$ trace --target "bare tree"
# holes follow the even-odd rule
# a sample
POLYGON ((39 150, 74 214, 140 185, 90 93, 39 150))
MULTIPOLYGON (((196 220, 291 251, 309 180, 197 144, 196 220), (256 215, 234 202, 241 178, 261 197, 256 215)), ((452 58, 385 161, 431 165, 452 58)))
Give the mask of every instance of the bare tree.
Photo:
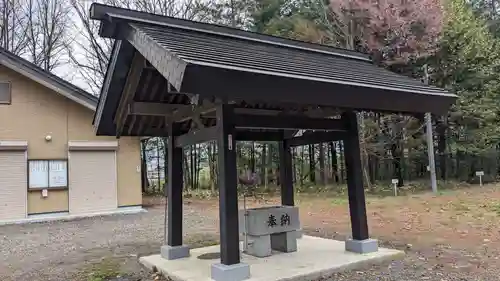
POLYGON ((19 55, 23 54, 26 48, 27 40, 26 33, 27 35, 27 23, 25 15, 21 10, 25 3, 25 0, 0 0, 0 46, 5 49, 11 52, 19 55))
POLYGON ((90 19, 88 11, 89 7, 87 1, 71 0, 71 5, 74 13, 77 19, 73 24, 73 28, 76 32, 76 36, 67 47, 69 57, 72 64, 78 68, 79 73, 88 85, 92 93, 97 94, 99 90, 105 75, 111 51, 113 44, 112 40, 102 38, 98 36, 98 23, 90 19))
POLYGON ((30 60, 37 65, 48 71, 54 70, 62 61, 63 56, 66 49, 65 46, 69 28, 68 21, 69 6, 66 1, 52 0, 27 0, 25 11, 25 15, 27 26, 27 30, 26 34, 27 42, 26 46, 30 60))
MULTIPOLYGON (((71 0, 71 5, 77 19, 74 23, 75 28, 79 37, 73 38, 72 44, 67 46, 70 59, 73 64, 78 67, 80 73, 88 84, 94 94, 97 94, 100 88, 106 72, 112 48, 113 41, 108 39, 104 39, 98 36, 98 24, 90 19, 88 11, 90 7, 87 1, 81 0, 71 0)), ((182 1, 174 0, 104 0, 105 4, 152 13, 181 18, 185 19, 203 21, 206 13, 202 13, 210 3, 209 1, 197 0, 186 0, 182 1)))

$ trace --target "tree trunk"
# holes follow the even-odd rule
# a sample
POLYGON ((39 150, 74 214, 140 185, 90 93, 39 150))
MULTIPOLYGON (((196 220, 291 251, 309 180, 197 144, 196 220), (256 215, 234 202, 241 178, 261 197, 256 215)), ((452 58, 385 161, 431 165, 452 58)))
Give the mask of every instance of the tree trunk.
POLYGON ((368 158, 368 170, 370 178, 371 183, 376 183, 376 172, 377 174, 376 168, 376 164, 375 160, 376 157, 372 155, 369 155, 368 158))
POLYGON ((305 158, 304 151, 304 146, 300 147, 301 151, 301 155, 300 160, 301 158, 300 167, 300 185, 303 186, 304 184, 304 156, 305 158))
POLYGON ((147 158, 146 151, 148 140, 149 139, 145 139, 141 140, 141 184, 142 192, 144 193, 149 189, 149 185, 147 169, 147 158))
POLYGON ((398 180, 398 187, 400 187, 404 186, 404 181, 402 169, 402 159, 401 155, 402 155, 400 147, 396 144, 393 144, 392 146, 393 164, 395 176, 398 180))
POLYGON ((194 160, 195 158, 195 166, 194 164, 195 172, 195 189, 199 189, 200 187, 200 183, 199 178, 200 180, 200 157, 201 153, 199 153, 199 149, 198 144, 195 144, 194 147, 194 151, 195 155, 194 160))
POLYGON ((236 146, 236 156, 237 174, 239 175, 241 174, 241 170, 242 168, 240 164, 239 164, 243 158, 242 143, 237 143, 236 146))
POLYGON ((216 185, 217 181, 216 174, 217 169, 216 166, 216 147, 215 142, 209 142, 208 145, 208 156, 210 180, 210 186, 212 193, 216 193, 216 185))
POLYGON ((194 188, 194 176, 195 178, 194 171, 194 160, 193 149, 193 145, 190 145, 189 148, 189 172, 190 176, 189 189, 193 190, 194 188))
POLYGON ((309 151, 309 178, 310 182, 315 184, 316 183, 315 166, 315 152, 314 145, 308 145, 309 151))
POLYGON ((275 174, 272 172, 274 171, 273 166, 273 146, 274 145, 270 144, 268 146, 268 158, 267 163, 268 179, 268 183, 274 182, 275 183, 277 182, 277 178, 275 174))
POLYGON ((404 186, 404 182, 402 164, 403 159, 402 156, 403 152, 401 136, 402 136, 402 129, 400 124, 401 120, 399 116, 393 115, 392 121, 393 123, 393 129, 392 129, 394 137, 394 142, 391 146, 391 150, 393 159, 393 163, 394 173, 393 178, 398 178, 398 187, 404 186))
POLYGON ((319 160, 320 178, 320 184, 324 186, 326 183, 325 158, 325 154, 324 147, 323 143, 320 143, 319 146, 319 160))
POLYGON ((344 183, 345 179, 344 177, 345 171, 345 165, 344 150, 343 141, 341 141, 339 142, 339 146, 340 156, 339 154, 340 162, 340 182, 343 183, 344 183))
POLYGON ((255 143, 256 142, 252 141, 251 149, 250 162, 250 169, 252 173, 255 173, 256 168, 255 157, 255 143))
POLYGON ((446 137, 447 133, 447 128, 446 119, 444 116, 438 124, 437 129, 438 141, 438 145, 437 149, 439 154, 439 162, 440 178, 443 180, 447 180, 447 159, 446 155, 447 139, 446 137))
POLYGON ((261 177, 264 181, 264 186, 267 191, 268 183, 268 176, 267 157, 267 144, 263 143, 265 144, 262 144, 262 177, 261 177))
POLYGON ((365 181, 364 184, 369 188, 367 189, 373 190, 374 186, 371 184, 368 172, 368 155, 365 138, 364 118, 362 114, 358 113, 357 115, 359 127, 359 137, 361 153, 361 157, 363 173, 365 181))
POLYGON ((160 141, 157 137, 156 145, 157 159, 157 181, 156 190, 154 191, 158 192, 160 191, 161 175, 160 158, 160 141))
POLYGON ((167 183, 168 171, 168 138, 162 138, 163 148, 163 165, 163 174, 164 182, 163 186, 160 186, 160 190, 165 194, 165 184, 167 183))
POLYGON ((337 152, 335 142, 331 141, 333 142, 329 142, 331 157, 332 175, 332 177, 336 183, 339 183, 338 169, 338 165, 337 152))
POLYGON ((325 172, 326 184, 330 184, 333 179, 332 174, 332 172, 331 172, 333 168, 331 166, 332 161, 331 160, 331 155, 329 143, 326 143, 326 151, 324 152, 325 154, 325 167, 325 172))
POLYGON ((292 180, 294 184, 297 180, 297 175, 296 162, 296 147, 292 147, 291 149, 292 159, 292 165, 293 169, 292 174, 292 180))
POLYGON ((191 175, 189 172, 189 164, 188 157, 186 157, 186 151, 184 148, 183 153, 184 171, 185 179, 184 183, 184 187, 187 191, 188 190, 191 185, 191 175))

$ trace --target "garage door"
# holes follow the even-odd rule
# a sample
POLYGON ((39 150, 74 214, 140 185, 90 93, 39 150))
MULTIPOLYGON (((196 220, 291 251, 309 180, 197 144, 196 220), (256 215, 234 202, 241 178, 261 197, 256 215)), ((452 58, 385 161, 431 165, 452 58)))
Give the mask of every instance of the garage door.
POLYGON ((26 218, 27 208, 27 160, 25 151, 4 151, 0 150, 0 221, 5 220, 16 220, 26 218))
POLYGON ((116 156, 115 151, 71 151, 69 155, 69 205, 70 213, 75 214, 84 214, 114 210, 117 208, 117 185, 116 156))

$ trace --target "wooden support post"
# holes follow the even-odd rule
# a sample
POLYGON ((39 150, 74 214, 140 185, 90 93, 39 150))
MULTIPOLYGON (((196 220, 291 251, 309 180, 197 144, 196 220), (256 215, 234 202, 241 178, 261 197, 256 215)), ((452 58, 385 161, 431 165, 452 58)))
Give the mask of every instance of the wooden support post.
POLYGON ((279 151, 280 167, 279 165, 280 173, 281 197, 281 204, 285 206, 294 206, 294 196, 293 177, 292 172, 293 174, 292 158, 290 146, 288 140, 284 140, 279 142, 279 151))
POLYGON ((224 265, 231 265, 240 263, 239 240, 238 209, 237 177, 236 156, 235 128, 233 123, 234 117, 234 109, 231 105, 223 104, 218 106, 216 111, 218 132, 217 140, 218 148, 218 165, 219 205, 220 233, 220 239, 221 263, 224 265))
POLYGON ((168 186, 167 190, 168 222, 168 234, 167 245, 172 246, 182 246, 183 226, 183 205, 182 201, 183 181, 183 149, 175 146, 176 133, 173 124, 170 124, 169 128, 168 147, 168 186))
POLYGON ((353 240, 364 240, 369 238, 366 210, 364 189, 360 146, 358 128, 357 116, 355 112, 345 112, 342 116, 346 126, 347 133, 344 142, 344 148, 346 169, 348 190, 349 205, 353 240))

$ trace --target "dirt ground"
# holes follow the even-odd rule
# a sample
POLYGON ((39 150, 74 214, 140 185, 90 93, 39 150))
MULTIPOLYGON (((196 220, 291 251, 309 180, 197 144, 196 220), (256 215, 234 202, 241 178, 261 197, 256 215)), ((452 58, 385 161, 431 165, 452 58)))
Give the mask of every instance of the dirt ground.
MULTIPOLYGON (((371 236, 380 240, 381 246, 402 249, 407 253, 404 259, 338 274, 326 280, 376 281, 381 280, 411 281, 416 280, 447 281, 455 280, 480 281, 500 280, 500 185, 480 188, 421 195, 367 199, 367 210, 371 236)), ((137 256, 157 252, 163 240, 164 207, 159 200, 149 198, 144 200, 150 211, 144 214, 103 217, 73 221, 22 225, 0 226, 0 280, 41 281, 57 281, 61 280, 84 281, 114 280, 119 281, 151 281, 156 278, 137 264, 137 256)), ((297 203, 300 208, 302 225, 306 234, 342 240, 350 234, 347 198, 323 195, 317 196, 297 196, 297 203)), ((216 243, 218 236, 217 199, 187 199, 184 209, 184 226, 187 243, 196 246, 216 243)), ((249 205, 271 205, 279 203, 275 197, 267 200, 252 200, 249 205)))
MULTIPOLYGON (((403 260, 363 269, 335 275, 330 280, 399 280, 434 280, 438 281, 457 280, 479 280, 483 281, 500 280, 500 185, 489 185, 482 188, 477 187, 445 192, 440 192, 438 196, 431 193, 407 196, 379 198, 367 197, 367 214, 371 237, 379 239, 381 246, 404 250, 407 254, 403 260)), ((306 234, 341 240, 350 235, 350 224, 347 198, 322 196, 297 196, 297 203, 300 209, 301 222, 306 234)), ((194 201, 192 205, 217 215, 217 201, 194 201)), ((266 200, 250 202, 250 206, 279 204, 277 197, 266 200)))
MULTIPOLYGON (((404 260, 344 274, 340 274, 331 280, 434 280, 438 281, 455 280, 500 280, 500 189, 496 186, 483 187, 446 193, 439 195, 428 194, 405 197, 376 199, 368 198, 367 211, 371 236, 380 240, 382 246, 405 250, 407 254, 404 260)), ((350 232, 350 227, 347 204, 345 200, 316 198, 300 201, 302 223, 309 233, 340 239, 350 232)))

